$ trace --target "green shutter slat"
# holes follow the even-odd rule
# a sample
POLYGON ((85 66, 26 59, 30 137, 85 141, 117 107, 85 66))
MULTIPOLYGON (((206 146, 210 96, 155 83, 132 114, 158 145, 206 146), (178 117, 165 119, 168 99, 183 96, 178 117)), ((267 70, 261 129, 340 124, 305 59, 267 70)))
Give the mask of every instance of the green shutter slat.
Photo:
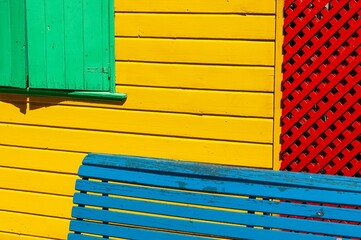
POLYGON ((25 32, 25 10, 24 1, 1 0, 0 3, 0 86, 9 87, 26 88, 26 55, 25 32))
POLYGON ((45 0, 45 15, 46 23, 45 27, 46 37, 46 43, 47 65, 47 80, 48 88, 65 88, 66 83, 65 74, 65 65, 64 61, 65 59, 65 46, 64 41, 65 37, 64 20, 64 10, 63 8, 64 0, 50 0, 52 1, 45 0))
POLYGON ((104 50, 109 47, 109 36, 108 39, 107 45, 104 44, 103 39, 108 33, 104 31, 110 26, 105 25, 103 19, 108 19, 108 8, 103 5, 107 3, 107 1, 91 0, 84 0, 84 9, 83 13, 84 19, 84 61, 86 69, 85 73, 86 85, 88 88, 103 89, 109 89, 109 81, 104 81, 104 76, 109 77, 101 72, 106 71, 108 65, 105 61, 106 56, 104 50), (101 78, 103 81, 96 81, 94 80, 101 78))
POLYGON ((84 46, 83 47, 84 32, 83 28, 79 28, 79 26, 83 26, 83 1, 65 0, 65 9, 68 10, 64 12, 64 17, 65 27, 67 31, 66 33, 65 44, 66 51, 65 52, 65 65, 67 66, 66 71, 66 87, 69 89, 85 89, 84 72, 83 70, 85 69, 84 64, 83 54, 84 46), (76 56, 78 60, 74 62, 74 56, 76 56))
POLYGON ((27 18, 27 28, 28 50, 28 61, 29 83, 30 87, 45 88, 47 87, 47 65, 46 44, 46 40, 45 1, 43 0, 27 0, 26 8, 27 18))
POLYGON ((28 33, 29 55, 29 80, 31 89, 58 89, 63 90, 106 91, 110 91, 110 82, 108 79, 107 69, 109 65, 109 21, 109 1, 89 0, 54 0, 50 1, 44 0, 27 0, 28 33))

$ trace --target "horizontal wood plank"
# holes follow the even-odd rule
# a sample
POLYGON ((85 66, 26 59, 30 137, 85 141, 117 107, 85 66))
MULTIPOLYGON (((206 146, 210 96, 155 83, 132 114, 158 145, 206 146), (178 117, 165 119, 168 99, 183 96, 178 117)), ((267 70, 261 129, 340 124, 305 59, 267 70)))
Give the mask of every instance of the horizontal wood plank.
POLYGON ((35 170, 54 172, 76 174, 79 166, 80 166, 85 154, 79 153, 59 151, 53 151, 41 149, 24 148, 20 147, 2 146, 0 144, 0 166, 7 167, 35 170))
MULTIPOLYGON (((299 235, 298 233, 282 231, 271 231, 270 229, 250 228, 245 226, 235 225, 225 223, 221 224, 217 223, 185 219, 171 218, 163 218, 156 216, 126 213, 122 213, 107 211, 102 211, 98 209, 75 207, 72 213, 74 217, 88 219, 97 221, 112 222, 119 224, 123 224, 139 226, 143 228, 148 228, 165 229, 169 231, 183 232, 190 232, 197 235, 200 234, 205 235, 208 237, 224 237, 230 239, 237 239, 240 235, 244 239, 283 239, 306 240, 331 240, 334 238, 328 237, 324 237, 313 235, 303 234, 299 235)), ((105 228, 110 225, 103 224, 101 228, 105 228)), ((115 237, 122 237, 122 235, 115 235, 115 237)), ((161 238, 162 240, 166 240, 168 238, 161 238)), ((358 226, 353 228, 358 229, 358 226)))
POLYGON ((77 181, 76 189, 89 194, 78 193, 74 198, 76 203, 82 205, 73 209, 72 215, 77 218, 117 223, 137 226, 206 234, 235 238, 239 237, 252 239, 256 236, 261 239, 273 235, 272 239, 284 239, 306 239, 331 239, 331 237, 318 236, 300 233, 301 232, 324 234, 329 236, 360 237, 361 226, 336 223, 329 221, 319 221, 274 215, 280 209, 295 206, 296 211, 302 207, 306 210, 314 209, 309 218, 321 214, 332 221, 331 214, 338 219, 343 217, 342 210, 353 216, 348 221, 358 220, 360 213, 353 208, 340 209, 337 205, 360 206, 360 194, 361 180, 347 177, 332 178, 327 176, 298 173, 256 170, 218 165, 201 164, 192 162, 184 162, 128 156, 122 156, 90 154, 84 160, 79 170, 79 176, 88 180, 81 180, 77 181), (236 194, 241 201, 261 202, 265 208, 269 202, 267 214, 259 214, 252 212, 246 212, 248 204, 239 204, 234 210, 226 200, 237 200, 236 194), (148 190, 155 190, 168 193, 167 199, 159 198, 158 194, 149 194, 148 190), (327 203, 325 208, 315 205, 308 206, 291 200, 306 202, 327 203), (208 208, 210 204, 214 204, 215 196, 220 200, 216 206, 221 208, 208 208), (84 189, 84 185, 92 185, 92 189, 84 189), (255 226, 252 228, 239 228, 245 225, 255 226), (319 184, 315 183, 320 179, 332 181, 324 181, 319 184), (271 231, 274 229, 283 229, 287 231, 271 231), (190 195, 198 197, 191 200, 190 195), (204 201, 198 202, 202 195, 204 201), (332 207, 327 204, 336 204, 332 207), (101 195, 92 192, 103 193, 101 195), (285 183, 284 179, 290 180, 285 183), (307 179, 304 184, 303 179, 307 179), (129 197, 128 192, 132 192, 129 197), (234 232, 237 228, 238 233, 234 232), (114 211, 110 209, 119 209, 114 211))
MULTIPOLYGON (((219 194, 189 191, 184 191, 180 194, 179 190, 170 190, 164 191, 164 188, 158 188, 138 185, 138 186, 126 184, 99 182, 84 180, 77 180, 76 187, 78 191, 98 193, 121 196, 127 199, 132 199, 136 198, 141 199, 147 199, 148 202, 160 202, 171 202, 174 204, 196 205, 205 207, 208 209, 217 209, 222 208, 232 212, 242 212, 246 211, 257 212, 264 212, 278 214, 293 215, 307 217, 314 217, 316 213, 320 211, 320 207, 316 205, 314 206, 309 205, 305 209, 305 205, 292 203, 288 202, 270 201, 259 199, 242 197, 228 196, 219 194)), ((329 207, 323 206, 322 209, 325 214, 318 218, 352 221, 359 221, 361 214, 356 212, 352 209, 329 207)))
MULTIPOLYGON (((47 217, 25 214, 9 212, 4 211, 0 211, 0 221, 1 231, 5 232, 14 233, 20 236, 24 234, 25 235, 31 235, 37 238, 38 237, 57 239, 66 239, 66 235, 68 231, 70 221, 65 219, 47 217)), ((22 239, 27 240, 27 238, 22 238, 12 238, 15 239, 22 239)))
MULTIPOLYGON (((278 217, 260 214, 251 214, 244 212, 227 209, 213 209, 196 206, 190 206, 186 204, 172 204, 150 201, 147 199, 129 199, 112 197, 89 194, 77 194, 74 197, 76 203, 80 205, 93 206, 110 209, 115 209, 119 210, 119 218, 123 217, 122 211, 127 211, 140 212, 141 215, 152 214, 160 215, 159 217, 179 218, 206 221, 217 222, 223 224, 231 224, 260 226, 270 228, 277 228, 289 230, 310 232, 323 234, 341 235, 347 232, 352 236, 356 236, 357 230, 361 230, 361 226, 356 227, 349 224, 341 226, 336 223, 329 223, 321 221, 283 217, 278 217)), ((354 213, 359 217, 361 215, 354 213)), ((229 206, 221 206, 226 208, 229 206)), ((206 202, 208 199, 204 198, 206 202)), ((100 212, 101 215, 104 211, 100 212)))
MULTIPOLYGON (((272 145, 266 144, 256 144, 215 141, 149 136, 144 136, 129 134, 79 130, 53 128, 15 125, 11 124, 0 124, 0 131, 4 140, 2 142, 7 145, 32 147, 48 149, 77 151, 82 152, 92 152, 136 155, 202 162, 226 164, 268 168, 272 167, 272 145)), ((42 184, 42 177, 34 179, 42 187, 41 192, 54 191, 52 184, 55 181, 59 182, 59 174, 41 173, 55 180, 42 184)), ((22 184, 29 184, 27 188, 32 188, 34 184, 24 179, 30 178, 15 172, 13 183, 22 184), (19 176, 18 180, 15 176, 19 176)), ((73 187, 73 176, 65 176, 67 187, 63 187, 67 194, 73 187)), ((0 182, 5 181, 9 184, 5 177, 0 174, 0 182)))
MULTIPOLYGON (((67 240, 100 240, 101 238, 95 236, 82 234, 69 233, 68 236, 67 240)), ((115 240, 126 240, 128 239, 122 238, 118 238, 115 240)), ((92 227, 95 226, 99 225, 97 224, 92 224, 92 227)), ((89 226, 87 223, 83 224, 87 227, 89 226)), ((71 224, 74 226, 74 223, 71 224)))
POLYGON ((361 192, 361 180, 357 178, 343 176, 336 178, 332 175, 299 173, 258 169, 246 169, 242 167, 219 165, 211 165, 185 161, 170 161, 166 159, 121 155, 93 154, 88 154, 83 161, 83 165, 90 165, 129 169, 131 171, 151 171, 162 173, 166 169, 172 175, 181 175, 188 174, 195 178, 194 174, 201 178, 223 178, 232 179, 236 182, 244 180, 261 183, 266 179, 269 185, 286 185, 295 188, 319 188, 325 190, 352 192, 361 192), (210 166, 215 171, 209 172, 210 166), (286 184, 284 180, 286 178, 289 180, 286 184))
MULTIPOLYGON (((91 106, 94 107, 119 109, 127 109, 147 111, 173 112, 206 115, 241 116, 252 117, 273 118, 273 93, 240 92, 197 90, 188 90, 160 88, 139 87, 127 86, 118 86, 117 91, 129 94, 127 100, 123 103, 110 103, 95 101, 79 101, 68 99, 37 97, 32 97, 28 100, 22 96, 6 95, 2 95, 0 99, 14 105, 22 111, 26 111, 27 106, 26 102, 33 103, 43 103, 44 107, 51 105, 91 106)), ((30 110, 36 110, 35 108, 30 110)))
POLYGON ((234 15, 221 15, 217 14, 213 15, 189 14, 134 14, 122 13, 115 15, 115 32, 116 36, 140 37, 154 37, 177 38, 189 38, 212 39, 248 39, 271 40, 275 39, 275 16, 234 15))
POLYGON ((115 3, 115 11, 134 12, 174 12, 193 13, 197 12, 206 13, 241 13, 275 14, 275 1, 265 0, 260 0, 256 1, 252 0, 201 0, 194 1, 190 0, 175 0, 171 1, 167 0, 116 0, 115 3))
POLYGON ((3 232, 0 231, 0 239, 9 240, 52 240, 55 238, 45 238, 37 236, 36 237, 32 236, 25 235, 21 235, 17 233, 13 233, 3 232))
MULTIPOLYGON (((209 238, 201 236, 189 235, 186 236, 175 233, 171 233, 166 231, 154 231, 150 229, 132 228, 127 227, 123 226, 108 224, 102 224, 94 222, 89 222, 78 220, 73 220, 70 225, 70 229, 75 232, 88 233, 88 234, 97 235, 101 238, 102 236, 106 236, 117 237, 112 239, 142 239, 173 240, 215 240, 219 238, 209 238)), ((71 234, 69 240, 84 240, 78 237, 80 235, 71 234)), ((90 237, 90 239, 84 239, 85 240, 97 240, 90 237)))
POLYGON ((273 92, 274 88, 274 67, 254 67, 232 66, 191 65, 185 64, 158 64, 150 63, 128 62, 116 62, 116 77, 117 84, 142 86, 180 88, 223 90, 273 92))
MULTIPOLYGON (((243 196, 251 196, 270 199, 282 199, 335 204, 357 206, 361 206, 361 200, 360 191, 345 191, 343 192, 320 188, 318 189, 312 189, 312 195, 308 187, 300 187, 296 188, 285 184, 264 184, 264 180, 260 182, 254 182, 249 180, 245 181, 231 181, 226 178, 206 178, 203 176, 187 176, 162 173, 137 171, 118 169, 112 169, 93 166, 86 166, 82 165, 79 170, 79 176, 87 178, 104 179, 111 181, 122 182, 134 184, 148 185, 167 188, 173 188, 177 190, 197 191, 210 193, 229 194, 243 196)), ((217 172, 217 169, 210 168, 213 171, 217 172)))
POLYGON ((77 177, 72 175, 68 175, 52 173, 17 169, 0 167, 0 188, 35 192, 55 194, 67 196, 72 196, 74 191, 75 181, 77 177))
POLYGON ((66 218, 71 218, 72 198, 70 197, 59 196, 19 191, 12 190, 8 190, 0 189, 0 196, 2 196, 0 199, 0 210, 6 211, 10 211, 26 213, 46 216, 66 218))
POLYGON ((230 92, 210 91, 186 90, 154 88, 146 88, 123 86, 117 87, 117 91, 127 93, 128 97, 122 108, 128 109, 151 110, 173 112, 179 112, 199 114, 226 115, 237 116, 266 117, 270 118, 273 117, 273 94, 267 93, 230 92))
MULTIPOLYGON (((0 103, 0 108, 8 113, 0 116, 0 122, 59 127, 82 129, 97 130, 107 132, 118 132, 182 137, 193 138, 213 139, 235 141, 266 143, 272 143, 273 119, 240 118, 236 117, 203 116, 201 115, 179 114, 136 111, 121 111, 113 109, 82 107, 60 106, 45 107, 41 104, 31 104, 31 108, 36 109, 28 112, 26 115, 20 113, 16 107, 10 104, 0 103)), ((58 159, 61 155, 65 162, 70 162, 69 158, 73 160, 75 156, 71 154, 65 154, 57 155, 53 153, 54 158, 48 157, 46 165, 63 164, 63 160, 58 159)), ((17 151, 13 149, 4 155, 1 155, 1 146, 0 149, 0 155, 4 157, 0 161, 0 166, 6 157, 12 154, 8 161, 18 158, 23 158, 19 154, 25 151, 17 151)), ((36 151, 30 154, 35 154, 30 159, 41 158, 36 151)), ((74 169, 75 162, 64 169, 74 169)), ((79 153, 77 164, 82 155, 79 153)), ((64 168, 60 168, 56 171, 62 170, 64 168)))
POLYGON ((129 61, 143 61, 177 63, 191 63, 214 64, 252 65, 263 66, 274 66, 274 42, 254 41, 212 40, 195 40, 173 39, 152 39, 130 38, 116 38, 115 42, 116 46, 116 60, 129 61))

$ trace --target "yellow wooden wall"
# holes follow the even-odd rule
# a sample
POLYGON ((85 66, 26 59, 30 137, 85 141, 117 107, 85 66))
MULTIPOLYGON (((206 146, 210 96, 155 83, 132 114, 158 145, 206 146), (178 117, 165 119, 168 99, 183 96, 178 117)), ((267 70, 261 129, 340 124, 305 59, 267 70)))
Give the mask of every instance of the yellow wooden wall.
POLYGON ((29 240, 45 238, 65 239, 68 229, 76 171, 86 153, 91 152, 115 153, 265 168, 272 168, 277 165, 278 97, 280 42, 276 36, 281 36, 276 23, 277 4, 274 0, 115 0, 116 61, 117 91, 128 93, 128 99, 123 105, 74 101, 53 98, 0 95, 0 239, 20 239, 29 240))

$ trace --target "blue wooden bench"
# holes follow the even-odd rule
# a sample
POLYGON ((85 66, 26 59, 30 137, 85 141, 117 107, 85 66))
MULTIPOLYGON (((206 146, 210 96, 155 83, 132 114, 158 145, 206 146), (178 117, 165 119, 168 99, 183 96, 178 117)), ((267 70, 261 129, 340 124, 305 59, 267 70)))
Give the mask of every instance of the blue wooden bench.
POLYGON ((361 179, 355 178, 251 169, 198 163, 124 156, 90 154, 84 160, 79 170, 80 179, 76 183, 76 192, 74 196, 74 204, 68 239, 75 240, 91 240, 116 237, 123 239, 159 240, 198 239, 280 239, 284 240, 331 239, 357 239, 361 237, 361 211, 355 207, 361 207, 361 179))

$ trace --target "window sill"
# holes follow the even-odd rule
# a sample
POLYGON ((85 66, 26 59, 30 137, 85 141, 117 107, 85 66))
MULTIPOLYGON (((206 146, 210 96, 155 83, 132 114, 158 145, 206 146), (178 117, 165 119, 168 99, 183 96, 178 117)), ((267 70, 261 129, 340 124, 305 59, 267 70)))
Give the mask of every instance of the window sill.
POLYGON ((55 97, 61 97, 77 99, 91 100, 112 101, 122 101, 126 99, 127 95, 123 93, 100 92, 96 92, 74 91, 70 91, 72 92, 67 91, 45 90, 24 89, 8 88, 0 88, 0 94, 22 94, 30 96, 34 96, 55 97))

